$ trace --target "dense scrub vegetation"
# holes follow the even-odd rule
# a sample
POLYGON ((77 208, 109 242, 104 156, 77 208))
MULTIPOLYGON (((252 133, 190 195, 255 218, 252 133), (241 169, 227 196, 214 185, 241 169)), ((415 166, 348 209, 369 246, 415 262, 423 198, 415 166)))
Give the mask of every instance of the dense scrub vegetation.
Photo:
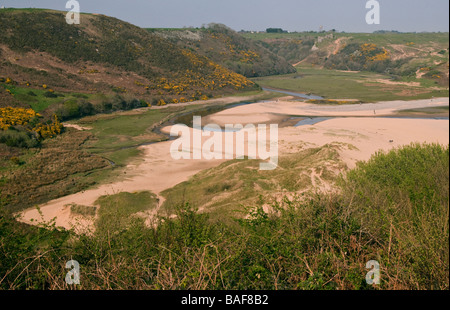
POLYGON ((149 32, 157 34, 172 41, 182 47, 192 50, 233 71, 248 77, 254 77, 292 73, 296 71, 285 59, 273 53, 269 50, 253 41, 246 39, 231 29, 221 24, 211 24, 207 27, 199 29, 173 29, 169 30, 159 29, 148 29, 149 32))
POLYGON ((91 133, 70 129, 65 134, 43 141, 38 148, 29 149, 19 149, 0 144, 0 200, 5 203, 8 210, 16 212, 41 203, 80 191, 95 184, 95 179, 92 175, 94 171, 111 166, 109 161, 101 156, 90 153, 80 146, 95 138, 91 133))
POLYGON ((391 57, 389 53, 385 48, 381 48, 374 44, 363 44, 353 43, 346 46, 336 54, 329 57, 325 65, 329 68, 343 70, 360 71, 362 70, 384 73, 391 63, 391 57))
POLYGON ((0 143, 4 143, 9 146, 13 146, 29 148, 37 146, 42 140, 55 137, 62 132, 63 128, 56 115, 53 116, 53 120, 49 120, 45 122, 42 121, 42 116, 32 109, 16 108, 8 107, 6 108, 0 108, 0 143))
POLYGON ((387 289, 449 289, 448 211, 449 205, 449 148, 436 145, 412 145, 387 153, 377 153, 366 163, 361 163, 342 180, 341 193, 333 195, 320 195, 295 199, 272 205, 269 213, 257 205, 249 206, 245 217, 236 218, 231 224, 211 220, 207 214, 200 213, 187 202, 177 208, 176 215, 160 218, 149 228, 140 217, 130 215, 123 205, 135 205, 135 211, 142 211, 142 200, 151 211, 156 203, 152 195, 143 193, 113 195, 99 200, 100 207, 108 206, 107 211, 100 214, 100 224, 94 234, 74 235, 70 232, 44 229, 18 224, 4 208, 0 208, 0 287, 7 289, 67 289, 64 279, 66 262, 74 258, 81 264, 81 289, 329 289, 373 289, 365 283, 366 263, 374 258, 381 264, 381 284, 374 288, 387 289), (110 216, 115 209, 118 216, 110 216))
POLYGON ((143 107, 149 107, 148 103, 142 100, 132 99, 127 99, 119 95, 115 95, 93 103, 86 98, 81 97, 79 98, 73 98, 51 106, 46 112, 52 112, 64 121, 76 118, 103 113, 108 113, 116 111, 125 111, 143 107))
POLYGON ((11 56, 7 59, 3 59, 0 63, 0 70, 5 71, 0 78, 18 81, 16 85, 37 88, 41 88, 44 84, 56 91, 74 91, 75 89, 90 93, 95 92, 126 94, 149 102, 172 103, 193 101, 244 90, 257 90, 257 86, 243 76, 230 70, 191 50, 182 48, 159 36, 140 28, 113 18, 102 15, 81 14, 81 25, 68 25, 65 20, 65 13, 46 10, 9 10, 1 10, 0 27, 4 31, 0 32, 0 44, 2 49, 11 56))
POLYGON ((10 106, 7 104, 0 108, 0 142, 12 147, 31 148, 39 147, 45 139, 53 138, 64 132, 64 128, 61 122, 77 118, 103 113, 108 113, 116 111, 124 111, 138 108, 151 106, 151 104, 144 100, 140 100, 124 95, 117 94, 105 95, 100 94, 90 95, 75 93, 62 93, 44 89, 42 90, 31 89, 27 87, 16 86, 12 84, 13 80, 8 79, 11 83, 6 84, 5 88, 6 92, 13 98, 20 100, 21 104, 32 108, 15 107, 15 102, 10 106))

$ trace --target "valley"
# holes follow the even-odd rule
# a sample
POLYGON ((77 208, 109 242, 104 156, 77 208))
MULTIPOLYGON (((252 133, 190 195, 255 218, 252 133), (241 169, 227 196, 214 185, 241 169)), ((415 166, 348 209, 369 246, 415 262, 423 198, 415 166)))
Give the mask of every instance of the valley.
POLYGON ((275 290, 448 289, 449 77, 449 33, 405 33, 390 31, 355 33, 332 31, 280 33, 237 31, 216 22, 198 27, 172 28, 143 28, 103 14, 82 13, 80 25, 65 23, 65 12, 46 9, 1 9, 0 14, 0 219, 0 289, 73 289, 62 277, 66 261, 76 259, 84 271, 80 289, 145 290, 275 290), (382 262, 384 279, 378 288, 365 283, 366 262, 375 258, 382 262), (261 125, 276 129, 276 139, 261 125), (264 161, 260 153, 271 154, 264 161))

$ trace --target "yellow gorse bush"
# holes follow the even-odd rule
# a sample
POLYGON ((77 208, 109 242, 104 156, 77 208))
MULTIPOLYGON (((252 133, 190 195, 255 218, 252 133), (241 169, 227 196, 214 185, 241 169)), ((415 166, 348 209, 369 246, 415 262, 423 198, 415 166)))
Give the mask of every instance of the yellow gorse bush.
POLYGON ((32 109, 20 108, 4 107, 6 108, 0 108, 0 127, 2 130, 6 130, 12 126, 21 125, 27 125, 32 118, 41 116, 32 109))
POLYGON ((371 62, 379 61, 383 61, 389 59, 390 57, 389 52, 384 48, 382 48, 382 52, 380 52, 374 55, 373 54, 378 48, 375 44, 369 43, 365 44, 361 44, 361 49, 362 55, 366 57, 366 61, 371 62))
MULTIPOLYGON (((144 88, 148 91, 153 90, 160 96, 164 96, 166 102, 175 103, 191 102, 197 100, 207 100, 209 95, 204 94, 224 89, 242 90, 256 85, 251 81, 243 76, 215 63, 204 57, 195 54, 187 50, 183 50, 183 54, 193 66, 200 68, 201 70, 188 69, 179 74, 174 75, 171 79, 165 78, 156 78, 152 80, 150 84, 146 85, 135 80, 135 84, 144 88)), ((249 50, 242 55, 250 61, 259 56, 249 50)), ((158 105, 162 105, 161 101, 158 105)))
POLYGON ((24 126, 30 132, 34 132, 38 134, 39 138, 43 139, 52 138, 62 133, 63 126, 58 119, 55 114, 51 123, 49 124, 40 123, 31 128, 30 123, 31 120, 37 117, 41 117, 40 113, 36 113, 33 109, 27 108, 20 108, 6 107, 4 108, 0 108, 0 130, 7 130, 14 126, 24 126))
POLYGON ((33 128, 33 131, 39 134, 39 136, 43 139, 51 138, 55 137, 60 134, 61 134, 63 127, 56 115, 53 115, 53 120, 51 124, 40 124, 33 128))
POLYGON ((245 63, 250 63, 260 58, 259 54, 256 53, 256 52, 249 50, 245 51, 242 51, 239 53, 241 57, 241 61, 245 63))

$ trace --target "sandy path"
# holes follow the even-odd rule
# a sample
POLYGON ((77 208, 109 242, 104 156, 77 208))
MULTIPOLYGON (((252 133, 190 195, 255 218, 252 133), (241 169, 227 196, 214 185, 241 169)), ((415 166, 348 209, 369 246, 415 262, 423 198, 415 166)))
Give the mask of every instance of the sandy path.
POLYGON ((66 122, 64 123, 63 124, 64 127, 74 128, 80 131, 90 130, 93 128, 81 126, 77 124, 71 124, 66 122))
MULTIPOLYGON (((357 161, 366 160, 378 150, 387 150, 414 142, 421 142, 449 144, 449 120, 367 118, 358 118, 358 116, 373 116, 374 109, 381 115, 389 115, 399 109, 415 108, 448 105, 448 98, 439 98, 432 100, 403 101, 383 102, 366 105, 332 106, 320 106, 297 102, 264 102, 235 107, 209 116, 207 120, 222 125, 229 123, 256 123, 279 119, 280 115, 341 116, 350 116, 346 118, 331 119, 309 126, 279 128, 279 149, 281 155, 306 142, 312 146, 322 146, 328 143, 337 142, 354 145, 357 149, 342 148, 341 156, 350 168, 354 167, 357 161)), ((217 166, 226 160, 187 159, 175 160, 170 156, 170 147, 173 141, 168 141, 140 147, 144 152, 143 161, 127 166, 125 180, 110 183, 72 195, 51 201, 39 207, 45 221, 56 218, 56 225, 67 228, 78 225, 75 218, 71 215, 69 204, 93 205, 100 196, 126 191, 131 192, 148 190, 158 195, 164 190, 172 187, 188 179, 200 171, 217 166)), ((22 221, 29 223, 39 222, 41 217, 36 209, 30 209, 22 212, 22 221)), ((168 133, 170 128, 162 129, 168 133)), ((203 142, 209 138, 204 136, 203 142)), ((194 129, 190 129, 191 135, 194 129)))

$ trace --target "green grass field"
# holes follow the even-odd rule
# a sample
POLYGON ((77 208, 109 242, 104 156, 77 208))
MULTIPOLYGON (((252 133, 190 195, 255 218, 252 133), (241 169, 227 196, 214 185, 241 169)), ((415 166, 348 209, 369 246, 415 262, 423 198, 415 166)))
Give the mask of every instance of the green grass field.
POLYGON ((120 164, 124 164, 126 160, 120 154, 127 150, 129 151, 141 144, 165 140, 165 136, 154 133, 150 130, 153 126, 172 114, 175 109, 169 108, 160 110, 149 110, 145 112, 121 112, 108 115, 98 115, 84 118, 77 121, 76 123, 91 129, 89 131, 95 136, 95 140, 86 145, 86 149, 95 154, 101 154, 120 164))
POLYGON ((260 78, 252 79, 261 86, 292 91, 302 93, 309 93, 329 99, 356 99, 366 102, 372 102, 394 100, 402 100, 425 99, 436 97, 448 97, 449 94, 448 89, 441 88, 435 89, 430 88, 432 81, 422 80, 416 80, 412 78, 391 82, 398 82, 406 84, 389 84, 391 81, 389 76, 370 72, 346 72, 335 70, 330 70, 309 66, 299 66, 296 74, 260 78), (420 86, 413 86, 410 82, 415 82, 420 84, 420 86), (381 84, 379 80, 387 82, 381 84))
MULTIPOLYGON (((63 93, 57 92, 50 96, 45 96, 49 94, 49 91, 44 89, 33 89, 31 88, 12 85, 5 84, 1 84, 0 87, 2 87, 6 90, 9 90, 10 92, 15 98, 17 100, 24 104, 29 104, 32 109, 39 113, 43 111, 53 104, 59 103, 66 100, 78 98, 81 94, 73 93, 63 93)), ((82 95, 87 97, 88 99, 90 95, 82 95)))

